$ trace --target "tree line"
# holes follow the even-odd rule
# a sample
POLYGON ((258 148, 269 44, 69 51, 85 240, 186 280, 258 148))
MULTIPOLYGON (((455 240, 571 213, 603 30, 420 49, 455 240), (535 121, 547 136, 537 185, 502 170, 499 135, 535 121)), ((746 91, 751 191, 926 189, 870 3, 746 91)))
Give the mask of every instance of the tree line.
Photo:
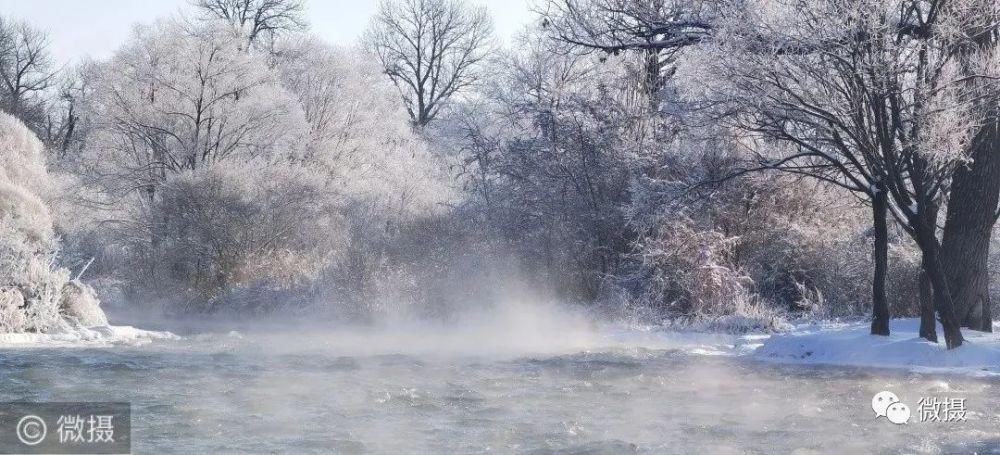
POLYGON ((872 314, 872 334, 888 335, 890 313, 922 316, 921 335, 936 342, 939 320, 949 349, 962 345, 961 328, 992 331, 990 255, 1000 196, 1000 160, 997 156, 997 5, 985 0, 930 1, 824 0, 762 2, 662 0, 551 0, 536 2, 534 20, 507 47, 498 43, 487 10, 456 0, 384 0, 357 48, 333 48, 310 34, 301 0, 197 0, 191 14, 143 25, 111 58, 57 70, 46 50, 45 33, 7 18, 0 25, 1 108, 21 119, 45 142, 63 189, 52 203, 63 216, 64 259, 69 265, 98 258, 90 273, 118 286, 131 300, 176 299, 178 289, 196 308, 255 307, 300 299, 350 301, 357 312, 400 300, 455 301, 455 282, 490 281, 489 269, 510 268, 534 286, 611 311, 646 317, 722 318, 767 326, 780 317, 806 312, 829 315, 872 314))

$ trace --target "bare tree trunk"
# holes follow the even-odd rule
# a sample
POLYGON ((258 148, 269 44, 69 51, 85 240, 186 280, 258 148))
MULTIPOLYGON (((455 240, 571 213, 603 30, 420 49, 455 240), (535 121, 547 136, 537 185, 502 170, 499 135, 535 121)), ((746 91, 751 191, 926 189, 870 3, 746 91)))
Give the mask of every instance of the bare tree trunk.
POLYGON ((986 332, 993 332, 993 323, 991 305, 989 298, 984 302, 981 315, 982 315, 982 324, 979 330, 986 332))
POLYGON ((919 332, 920 337, 936 343, 939 341, 937 336, 932 284, 928 275, 925 271, 921 270, 917 277, 918 281, 920 305, 920 312, 921 316, 919 332))
POLYGON ((871 334, 887 336, 890 334, 889 324, 890 314, 886 293, 887 258, 888 252, 887 205, 887 192, 882 188, 876 188, 872 200, 874 227, 874 242, 873 255, 874 269, 872 294, 873 310, 871 329, 871 334))
POLYGON ((953 301, 948 285, 948 280, 940 261, 940 246, 934 232, 934 223, 925 219, 917 227, 916 235, 922 254, 922 267, 930 279, 934 292, 934 305, 942 325, 947 349, 953 349, 959 347, 963 341, 960 328, 960 324, 954 312, 953 301))
MULTIPOLYGON (((935 310, 933 288, 930 278, 924 269, 928 266, 921 262, 921 270, 918 275, 918 285, 920 304, 920 311, 921 319, 919 331, 919 336, 930 341, 937 342, 935 310)), ((935 233, 939 210, 938 204, 928 204, 927 211, 927 219, 936 221, 932 224, 935 233)))
POLYGON ((941 261, 948 278, 955 303, 956 316, 963 327, 984 331, 993 331, 990 305, 988 260, 991 236, 1000 193, 1000 151, 997 147, 998 129, 995 123, 981 129, 972 144, 972 161, 966 166, 959 167, 953 175, 950 197, 942 242, 941 261))

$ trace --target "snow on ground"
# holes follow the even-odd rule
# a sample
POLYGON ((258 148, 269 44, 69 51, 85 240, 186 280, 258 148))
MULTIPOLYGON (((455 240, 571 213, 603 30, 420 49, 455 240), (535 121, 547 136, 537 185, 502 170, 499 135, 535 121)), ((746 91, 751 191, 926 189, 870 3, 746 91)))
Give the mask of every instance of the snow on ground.
POLYGON ((941 343, 932 343, 918 337, 919 319, 897 319, 890 322, 891 337, 869 335, 870 326, 868 322, 846 323, 814 323, 798 325, 787 333, 771 335, 743 337, 736 347, 758 359, 775 361, 909 369, 916 371, 960 373, 981 376, 1000 376, 1000 333, 985 333, 968 330, 963 330, 965 341, 962 346, 952 351, 945 350, 941 326, 937 327, 941 343))
POLYGON ((180 338, 170 332, 150 331, 144 330, 129 326, 110 326, 78 327, 57 330, 49 333, 0 333, 0 348, 7 347, 84 347, 108 345, 141 345, 149 343, 155 340, 176 339, 180 338))
POLYGON ((919 319, 895 319, 890 322, 891 336, 887 337, 870 335, 870 321, 818 321, 789 325, 776 333, 752 332, 742 335, 708 332, 697 326, 689 330, 678 324, 650 327, 631 327, 612 333, 612 338, 622 345, 640 346, 649 349, 678 349, 693 355, 722 355, 739 356, 762 361, 903 369, 912 371, 984 376, 1000 376, 1000 331, 992 333, 963 330, 965 341, 961 347, 949 352, 945 347, 940 323, 937 328, 941 343, 932 343, 918 337, 919 319))

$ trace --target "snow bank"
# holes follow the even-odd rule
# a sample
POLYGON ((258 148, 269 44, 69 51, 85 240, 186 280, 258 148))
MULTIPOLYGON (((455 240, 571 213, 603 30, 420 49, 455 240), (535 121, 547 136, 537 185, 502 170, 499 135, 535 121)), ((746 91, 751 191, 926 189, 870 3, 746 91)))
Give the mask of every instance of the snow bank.
MULTIPOLYGON (((890 322, 891 337, 869 335, 869 323, 818 323, 801 325, 789 332, 768 337, 744 338, 744 346, 756 344, 756 349, 749 350, 755 358, 775 361, 894 368, 903 368, 918 371, 963 373, 981 376, 1000 376, 1000 333, 984 333, 967 330, 962 331, 966 341, 962 346, 952 351, 946 350, 943 343, 932 343, 918 337, 919 319, 897 319, 890 322)), ((939 324, 938 329, 939 337, 942 332, 939 324)))
POLYGON ((130 326, 115 326, 105 325, 92 327, 63 327, 48 333, 0 333, 0 348, 9 347, 87 347, 107 345, 142 345, 157 340, 172 340, 181 338, 169 332, 141 330, 130 326))

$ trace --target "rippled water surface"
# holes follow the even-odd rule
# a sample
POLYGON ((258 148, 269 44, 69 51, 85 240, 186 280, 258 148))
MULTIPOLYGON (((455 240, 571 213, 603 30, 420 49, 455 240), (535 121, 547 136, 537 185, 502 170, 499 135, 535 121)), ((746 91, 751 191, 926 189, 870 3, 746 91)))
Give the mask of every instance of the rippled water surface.
POLYGON ((494 339, 481 349, 475 332, 452 337, 440 334, 361 333, 343 334, 332 331, 246 329, 236 332, 209 330, 185 333, 183 339, 138 346, 0 349, 0 399, 44 401, 131 401, 133 408, 134 452, 143 453, 751 453, 1000 453, 1000 383, 986 379, 835 367, 780 365, 732 355, 706 355, 705 345, 659 340, 650 334, 596 333, 584 343, 553 343, 553 350, 518 344, 518 334, 484 333, 494 339), (873 393, 891 389, 913 408, 921 396, 966 398, 968 421, 951 423, 911 422, 900 427, 875 417, 869 406, 873 393))

